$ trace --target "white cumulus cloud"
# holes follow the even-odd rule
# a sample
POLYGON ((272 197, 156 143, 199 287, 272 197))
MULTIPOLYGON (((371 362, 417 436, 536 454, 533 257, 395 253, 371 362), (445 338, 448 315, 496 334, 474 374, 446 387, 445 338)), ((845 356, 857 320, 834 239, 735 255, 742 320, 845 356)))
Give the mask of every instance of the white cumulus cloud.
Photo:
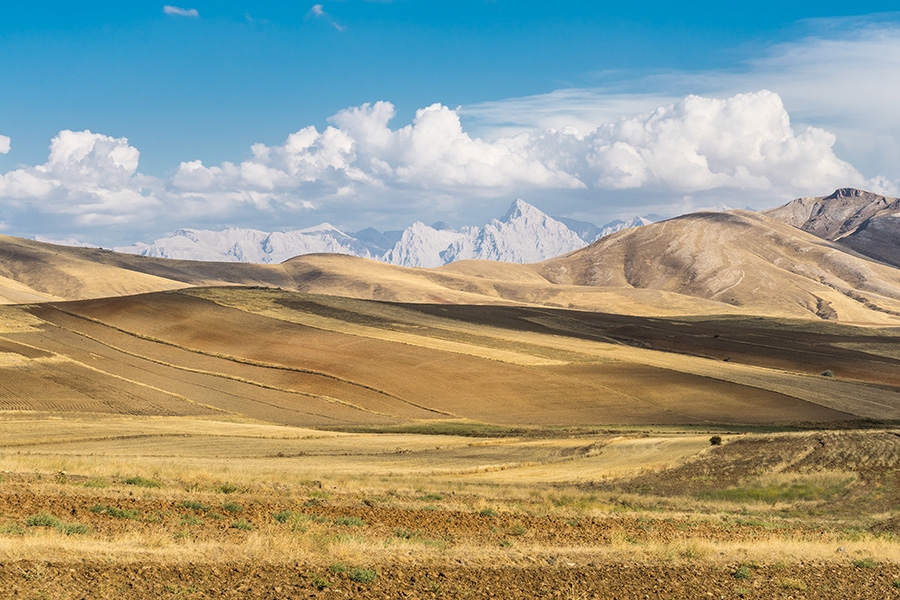
POLYGON ((607 121, 585 132, 575 127, 518 132, 485 140, 467 132, 457 110, 437 103, 421 109, 408 124, 392 126, 396 110, 388 101, 365 104, 338 112, 323 130, 310 125, 288 135, 283 144, 253 144, 245 161, 206 165, 200 160, 183 162, 167 181, 140 174, 139 151, 126 140, 86 131, 61 131, 51 142, 47 162, 31 167, 21 167, 0 175, 0 205, 8 210, 64 216, 81 227, 128 223, 144 226, 159 221, 161 229, 188 226, 213 219, 239 224, 250 215, 309 220, 316 217, 296 215, 310 209, 339 222, 355 213, 394 213, 406 222, 418 219, 424 206, 432 210, 437 203, 463 213, 480 208, 485 199, 544 194, 582 210, 603 209, 601 203, 633 189, 654 200, 720 194, 744 206, 764 198, 768 206, 799 196, 823 194, 848 185, 891 194, 895 190, 883 178, 868 178, 834 153, 835 134, 809 125, 795 129, 779 94, 765 90, 717 98, 691 95, 640 114, 607 121))
POLYGON ((199 12, 195 9, 187 9, 175 6, 169 5, 164 5, 163 10, 164 14, 168 15, 190 17, 199 17, 199 12))
POLYGON ((9 136, 0 135, 0 154, 6 154, 10 151, 11 147, 11 140, 9 136))
POLYGON ((144 184, 151 184, 153 180, 137 173, 139 154, 137 149, 129 145, 127 138, 116 138, 86 131, 62 130, 51 142, 48 161, 41 165, 16 169, 0 176, 0 199, 7 199, 11 205, 36 210, 40 212, 73 215, 77 222, 85 225, 128 222, 147 217, 146 211, 159 204, 158 199, 144 189, 144 184))

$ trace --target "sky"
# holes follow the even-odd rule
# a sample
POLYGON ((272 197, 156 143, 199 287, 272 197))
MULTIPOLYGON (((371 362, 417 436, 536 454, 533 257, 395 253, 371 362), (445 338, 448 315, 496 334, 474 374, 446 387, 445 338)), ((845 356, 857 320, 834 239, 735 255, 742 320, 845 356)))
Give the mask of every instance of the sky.
POLYGON ((338 0, 319 3, 224 0, 161 2, 0 0, 0 234, 78 240, 108 247, 155 240, 178 228, 292 230, 328 222, 344 230, 403 228, 417 221, 477 226, 502 215, 517 197, 550 214, 603 224, 614 219, 650 214, 669 216, 710 207, 769 208, 800 196, 829 194, 838 187, 857 187, 892 195, 900 193, 900 21, 894 2, 754 2, 632 3, 506 0, 338 0))

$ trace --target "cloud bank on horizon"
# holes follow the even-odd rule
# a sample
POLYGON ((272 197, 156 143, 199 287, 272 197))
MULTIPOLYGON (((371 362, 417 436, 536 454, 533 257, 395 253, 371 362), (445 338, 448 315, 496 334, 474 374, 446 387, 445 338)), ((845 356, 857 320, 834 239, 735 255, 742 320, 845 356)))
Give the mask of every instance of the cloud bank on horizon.
MULTIPOLYGON (((573 190, 604 191, 637 189, 681 195, 718 190, 737 190, 753 197, 763 193, 778 200, 849 185, 885 193, 896 192, 895 184, 882 177, 866 179, 854 166, 834 155, 835 134, 814 126, 795 132, 779 94, 765 90, 722 98, 691 96, 641 115, 621 118, 584 133, 571 126, 485 140, 465 132, 458 111, 436 103, 417 111, 412 123, 393 129, 394 105, 383 100, 340 111, 321 132, 311 125, 289 135, 282 145, 253 144, 250 159, 207 166, 199 160, 183 162, 168 180, 139 173, 139 150, 122 139, 88 131, 62 131, 51 141, 49 157, 43 164, 15 169, 0 176, 0 195, 6 206, 25 211, 69 215, 77 226, 86 228, 153 220, 157 214, 178 214, 185 222, 241 209, 300 211, 320 209, 367 210, 387 201, 414 210, 416 203, 435 194, 471 199, 527 194, 527 190, 551 190, 561 194, 573 190)), ((9 138, 0 138, 0 152, 9 149, 9 138)))
MULTIPOLYGON (((0 173, 0 227, 11 233, 74 237, 107 245, 129 243, 179 227, 255 226, 269 229, 294 228, 327 220, 347 229, 382 223, 395 227, 447 214, 468 215, 493 198, 501 207, 520 196, 553 214, 576 217, 683 212, 703 203, 764 208, 804 195, 822 195, 845 185, 897 195, 900 168, 883 175, 874 170, 892 162, 861 164, 845 157, 863 158, 881 134, 888 160, 897 149, 900 126, 892 100, 900 79, 889 77, 900 69, 900 28, 865 25, 839 39, 809 38, 774 48, 744 73, 661 73, 606 88, 561 89, 550 94, 455 107, 437 103, 419 108, 407 123, 398 123, 396 106, 384 99, 339 110, 324 127, 306 126, 286 136, 282 143, 232 149, 244 159, 211 164, 199 159, 183 161, 163 176, 141 172, 140 150, 127 140, 97 131, 63 129, 52 138, 46 162, 20 165, 0 173), (882 81, 883 93, 865 93, 872 81, 882 81), (858 92, 846 94, 840 82, 851 84, 858 92)), ((314 4, 305 18, 325 21, 341 33, 345 29, 319 4, 314 4)), ((163 12, 174 17, 199 17, 197 10, 165 5, 163 12)), ((9 154, 15 140, 0 134, 0 155, 9 154)))

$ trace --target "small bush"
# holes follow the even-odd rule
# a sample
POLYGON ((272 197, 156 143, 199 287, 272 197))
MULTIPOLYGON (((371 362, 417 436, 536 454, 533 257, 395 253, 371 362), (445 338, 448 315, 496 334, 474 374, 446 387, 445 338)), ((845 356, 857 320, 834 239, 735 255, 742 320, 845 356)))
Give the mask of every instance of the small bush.
POLYGON ((233 502, 226 502, 222 504, 222 509, 228 512, 237 513, 235 512, 240 512, 244 509, 240 504, 233 502))
POLYGON ((329 566, 329 571, 335 574, 339 574, 344 573, 348 571, 348 567, 342 563, 334 563, 329 566))
POLYGON ((334 520, 335 524, 344 526, 353 527, 360 527, 364 525, 363 519, 353 516, 347 517, 339 517, 334 520))
POLYGON ((713 435, 709 440, 711 445, 714 446, 718 446, 722 444, 722 440, 721 436, 717 435, 713 435))
POLYGON ((367 569, 355 568, 350 572, 349 577, 351 581, 358 583, 367 584, 377 579, 378 575, 374 570, 367 569))
POLYGON ((162 483, 156 480, 148 479, 139 476, 135 476, 124 479, 124 481, 127 485, 131 485, 139 487, 152 488, 162 488, 162 483))
POLYGON ((834 375, 832 371, 830 370, 826 370, 822 372, 821 371, 821 376, 826 377, 833 377, 834 375))
POLYGON ((191 510, 208 512, 211 508, 211 507, 200 502, 195 500, 188 500, 181 503, 180 506, 191 510))
POLYGON ((255 528, 251 523, 245 520, 239 520, 232 523, 231 528, 238 529, 244 531, 251 531, 255 528))

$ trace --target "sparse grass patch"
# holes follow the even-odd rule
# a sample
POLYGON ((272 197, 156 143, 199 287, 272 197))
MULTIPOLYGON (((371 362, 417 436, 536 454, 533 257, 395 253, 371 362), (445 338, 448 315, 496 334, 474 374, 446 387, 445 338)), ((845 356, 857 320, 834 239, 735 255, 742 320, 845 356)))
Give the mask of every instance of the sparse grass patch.
POLYGON ((48 513, 43 512, 36 515, 31 515, 26 518, 26 525, 30 527, 41 527, 52 528, 66 535, 84 535, 90 532, 89 528, 84 525, 76 523, 67 523, 48 513))
POLYGON ((331 564, 328 568, 329 571, 335 574, 340 574, 344 573, 348 571, 348 567, 342 563, 337 562, 331 564))
POLYGON ((103 489, 109 487, 108 482, 102 479, 96 478, 85 481, 82 486, 86 488, 99 489, 103 489))
POLYGON ((350 527, 361 527, 365 524, 363 519, 355 516, 348 516, 344 517, 339 517, 334 519, 334 523, 338 525, 350 527))
POLYGON ((425 501, 440 501, 444 499, 444 495, 439 493, 428 493, 421 497, 420 500, 425 501))
POLYGON ((315 588, 320 591, 324 590, 330 587, 332 583, 327 577, 323 577, 317 574, 310 574, 309 576, 312 583, 315 588))
POLYGON ((179 524, 186 525, 201 525, 205 522, 203 520, 193 515, 182 515, 179 519, 179 524))
POLYGON ((211 507, 198 501, 194 500, 188 500, 181 502, 180 506, 191 510, 207 512, 207 511, 211 510, 211 507))
POLYGON ((807 590, 807 584, 802 580, 798 578, 786 577, 774 579, 774 583, 777 587, 788 590, 792 590, 803 591, 807 590))
POLYGON ((243 511, 243 507, 239 504, 234 502, 226 502, 222 504, 222 509, 228 512, 234 513, 243 511))
POLYGON ((245 520, 239 520, 232 523, 231 528, 232 528, 244 531, 252 531, 254 528, 253 524, 245 520))
POLYGON ((856 475, 852 473, 834 472, 835 473, 822 472, 811 474, 799 474, 777 475, 758 479, 747 485, 715 490, 705 490, 696 495, 703 500, 715 500, 739 503, 765 503, 811 501, 829 501, 847 492, 848 488, 856 479, 856 475))
POLYGON ((218 485, 213 488, 213 491, 224 494, 246 493, 248 491, 246 487, 227 482, 218 485))
POLYGON ((734 578, 739 579, 748 579, 752 576, 752 572, 750 568, 745 565, 741 565, 733 574, 734 578))
POLYGON ((865 558, 861 559, 855 560, 851 563, 858 568, 864 569, 868 569, 875 568, 879 567, 879 563, 871 558, 865 558))
POLYGON ((498 514, 496 510, 492 508, 484 508, 479 511, 479 515, 485 517, 496 517, 498 514))
POLYGON ((349 579, 357 583, 366 584, 370 583, 376 579, 377 579, 378 575, 376 571, 370 569, 354 568, 349 575, 349 579))
POLYGON ((89 510, 94 513, 99 514, 104 514, 115 518, 126 519, 135 519, 139 518, 141 514, 139 510, 135 509, 123 509, 116 507, 102 504, 98 504, 91 507, 89 510))
POLYGON ((160 488, 164 485, 159 481, 138 476, 132 476, 134 477, 129 477, 124 480, 125 484, 139 487, 152 488, 160 488))
POLYGON ((26 531, 22 526, 17 523, 7 523, 0 526, 0 535, 6 535, 13 536, 24 535, 26 531))

